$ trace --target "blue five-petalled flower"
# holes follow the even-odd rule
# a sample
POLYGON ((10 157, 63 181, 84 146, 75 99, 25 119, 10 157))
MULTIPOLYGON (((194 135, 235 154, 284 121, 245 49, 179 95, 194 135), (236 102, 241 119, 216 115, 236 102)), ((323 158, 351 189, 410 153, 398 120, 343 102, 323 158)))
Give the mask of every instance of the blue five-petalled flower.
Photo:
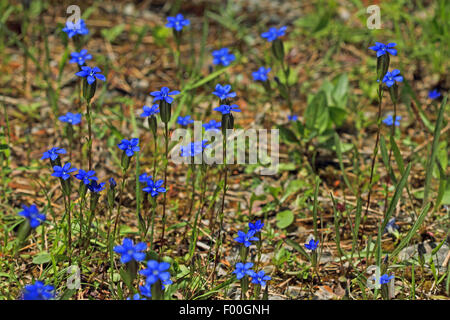
POLYGON ((256 272, 253 271, 250 276, 252 277, 252 283, 257 284, 258 284, 262 287, 265 287, 266 285, 266 281, 267 281, 271 280, 271 277, 265 274, 264 270, 260 270, 262 271, 256 272))
POLYGON ((149 260, 147 263, 147 268, 140 271, 140 274, 146 276, 146 283, 149 284, 153 284, 160 280, 162 284, 171 284, 167 281, 170 280, 170 274, 167 270, 170 268, 170 264, 166 262, 159 262, 155 260, 149 260))
POLYGON ((86 60, 90 60, 92 59, 92 55, 88 53, 87 49, 83 49, 79 52, 72 52, 71 55, 71 59, 68 61, 71 63, 76 63, 81 66, 82 66, 85 64, 86 60))
POLYGON ((82 116, 81 113, 78 113, 74 114, 70 112, 68 112, 64 115, 59 117, 59 119, 60 121, 68 123, 72 125, 76 125, 80 123, 81 121, 82 116))
POLYGON ((167 17, 168 24, 167 22, 166 27, 172 28, 176 30, 176 31, 180 31, 182 30, 184 26, 188 26, 190 23, 191 22, 187 19, 185 19, 183 15, 179 13, 174 17, 167 17))
POLYGON ((177 123, 183 126, 186 126, 192 123, 194 123, 194 120, 190 118, 192 117, 189 115, 184 116, 186 117, 180 116, 178 116, 177 121, 177 123))
POLYGON ((275 40, 280 37, 285 35, 285 32, 287 28, 286 26, 283 26, 278 29, 274 27, 271 27, 268 31, 261 34, 261 37, 265 38, 269 42, 271 42, 275 40))
POLYGON ((221 84, 217 84, 213 93, 215 95, 221 100, 226 100, 224 99, 236 97, 236 93, 234 92, 230 92, 231 90, 231 85, 228 84, 223 86, 221 84))
MULTIPOLYGON (((158 195, 160 193, 165 193, 166 191, 167 190, 163 187, 161 186, 165 183, 164 182, 163 180, 153 181, 150 176, 145 183, 147 183, 146 187, 143 188, 143 191, 151 194, 152 197, 154 197, 158 195)), ((144 181, 141 181, 141 176, 140 178, 140 182, 142 183, 144 181)))
POLYGON ((23 210, 18 213, 19 215, 24 217, 28 219, 30 223, 31 228, 35 228, 41 224, 42 222, 46 220, 46 216, 45 215, 40 213, 36 205, 32 204, 34 205, 26 206, 27 205, 22 205, 23 210))
POLYGON ((150 95, 154 97, 153 102, 160 100, 162 100, 170 104, 172 103, 174 99, 170 96, 175 95, 177 95, 181 92, 176 90, 172 91, 167 87, 162 87, 160 91, 155 91, 150 93, 150 95))
POLYGON ((319 242, 319 241, 318 239, 316 243, 314 240, 315 239, 310 239, 309 243, 304 244, 304 245, 308 250, 315 251, 317 249, 319 242))
POLYGON ((260 239, 256 237, 254 237, 255 233, 255 231, 251 230, 246 233, 242 231, 238 231, 238 237, 235 238, 235 241, 239 242, 237 243, 242 243, 245 247, 249 247, 251 244, 250 240, 251 241, 257 241, 260 239))
POLYGON ((64 180, 66 180, 70 178, 70 173, 74 172, 78 170, 77 168, 71 168, 71 163, 69 162, 62 167, 60 166, 54 166, 53 168, 54 172, 53 172, 52 176, 61 178, 64 180))
POLYGON ((392 54, 390 55, 396 56, 397 54, 397 50, 392 48, 396 46, 396 43, 388 43, 387 45, 379 42, 375 42, 375 46, 373 46, 369 47, 369 48, 377 53, 377 57, 379 57, 387 53, 392 54))
POLYGON ((235 60, 235 58, 234 54, 230 53, 228 48, 221 48, 223 49, 216 50, 212 52, 213 58, 213 64, 218 65, 228 66, 231 62, 235 60))
POLYGON ((138 243, 134 245, 132 240, 128 238, 124 238, 122 244, 123 245, 118 245, 113 248, 115 252, 121 255, 120 261, 125 264, 133 260, 139 262, 144 260, 146 255, 143 251, 145 251, 147 247, 146 243, 142 242, 138 243))
POLYGON ((232 112, 241 112, 238 105, 237 104, 227 105, 223 104, 225 105, 220 105, 220 106, 213 109, 216 111, 218 111, 222 113, 223 114, 229 114, 232 112))
POLYGON ((106 79, 104 75, 100 74, 101 70, 100 68, 96 67, 92 68, 87 66, 82 66, 81 68, 82 70, 76 73, 76 75, 82 77, 86 78, 88 84, 90 85, 96 81, 96 79, 103 81, 107 80, 106 79))
MULTIPOLYGON (((392 115, 388 115, 382 122, 388 126, 392 126, 394 123, 393 117, 392 115)), ((400 124, 400 120, 403 118, 400 116, 396 116, 395 122, 395 126, 399 126, 400 124)))
POLYGON ((383 84, 384 83, 389 87, 393 86, 395 83, 396 82, 401 82, 403 81, 403 77, 400 74, 400 70, 396 69, 395 69, 391 72, 388 71, 382 80, 383 84))
POLYGON ((44 152, 42 157, 41 160, 47 159, 49 158, 53 161, 57 159, 59 157, 58 154, 66 154, 66 150, 61 148, 56 147, 49 149, 50 150, 44 152))
POLYGON ((139 140, 138 138, 133 138, 130 140, 123 139, 118 145, 119 149, 123 150, 128 157, 132 157, 136 151, 137 152, 140 151, 140 147, 138 146, 139 140))
POLYGON ((242 279, 243 277, 247 275, 251 276, 254 272, 254 271, 250 269, 253 267, 253 263, 249 262, 244 264, 240 262, 236 264, 236 269, 232 272, 235 273, 238 280, 242 279))
POLYGON ((43 282, 39 281, 35 281, 35 283, 33 284, 26 285, 23 292, 23 300, 48 300, 54 298, 54 287, 50 285, 45 285, 43 282))
POLYGON ((61 30, 67 34, 69 38, 71 38, 76 35, 84 35, 89 33, 89 31, 83 19, 79 19, 75 21, 75 23, 69 20, 67 21, 65 27, 61 30))
POLYGON ((394 275, 389 276, 388 274, 385 274, 380 277, 380 284, 386 284, 390 282, 394 277, 394 275))
POLYGON ((152 116, 158 113, 159 113, 159 108, 158 104, 154 104, 150 107, 146 105, 143 106, 143 114, 142 112, 141 117, 147 117, 152 116))
POLYGON ((271 70, 271 68, 260 67, 257 71, 252 72, 253 79, 256 81, 263 81, 263 82, 268 80, 268 74, 271 70))

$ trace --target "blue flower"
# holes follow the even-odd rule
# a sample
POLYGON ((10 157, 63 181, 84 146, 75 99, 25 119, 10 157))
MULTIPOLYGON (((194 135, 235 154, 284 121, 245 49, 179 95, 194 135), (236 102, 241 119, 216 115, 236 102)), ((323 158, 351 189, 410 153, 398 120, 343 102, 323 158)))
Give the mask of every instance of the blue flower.
POLYGON ((46 216, 44 214, 40 214, 36 205, 33 204, 28 207, 26 205, 22 205, 23 210, 18 213, 19 215, 24 217, 28 219, 30 223, 31 228, 35 228, 41 224, 42 222, 46 220, 46 216))
POLYGON ((264 225, 261 220, 258 220, 254 223, 249 222, 248 226, 250 231, 259 232, 261 231, 264 225))
POLYGON ((64 180, 66 180, 70 178, 70 173, 74 172, 78 170, 77 168, 71 168, 71 163, 69 162, 62 167, 60 166, 55 166, 53 167, 54 173, 52 173, 52 176, 61 178, 64 180))
POLYGON ((315 251, 317 249, 319 242, 319 241, 318 239, 316 243, 314 240, 315 239, 310 239, 309 243, 304 244, 304 245, 308 250, 315 251))
POLYGON ((114 189, 117 185, 117 184, 114 178, 112 176, 108 181, 111 188, 114 189))
POLYGON ((389 233, 389 234, 393 233, 394 230, 399 229, 399 227, 400 226, 396 225, 396 220, 395 218, 391 218, 386 225, 384 230, 383 233, 389 233))
POLYGON ((435 99, 440 97, 441 95, 441 93, 436 89, 432 90, 430 90, 428 94, 428 97, 431 99, 435 99))
POLYGON ((98 193, 105 189, 105 182, 98 184, 97 181, 94 180, 89 183, 91 184, 88 184, 88 188, 91 192, 98 193))
POLYGON ((237 236, 234 240, 240 243, 244 244, 245 247, 249 247, 251 244, 250 240, 251 241, 257 241, 260 239, 256 237, 254 237, 255 231, 251 230, 247 233, 240 231, 238 231, 238 238, 237 236))
POLYGON ((140 183, 148 183, 151 179, 152 181, 152 176, 148 176, 147 173, 144 173, 140 175, 139 178, 140 183))
POLYGON ((183 15, 179 13, 174 17, 167 17, 168 22, 166 25, 166 27, 173 28, 177 31, 181 31, 182 30, 184 26, 188 26, 190 23, 191 22, 187 19, 186 18, 185 20, 183 15))
POLYGON ((190 118, 192 117, 189 115, 188 115, 184 117, 180 116, 178 116, 177 121, 177 123, 183 126, 186 126, 194 122, 194 120, 190 118))
POLYGON ((48 300, 54 298, 54 287, 50 285, 44 285, 44 283, 40 281, 35 281, 35 283, 34 284, 26 285, 23 292, 23 300, 48 300))
POLYGON ((245 275, 248 275, 250 276, 255 272, 249 268, 253 267, 253 263, 249 262, 244 264, 240 262, 236 264, 236 269, 232 272, 235 273, 238 280, 242 279, 245 275))
POLYGON ((268 74, 271 70, 271 68, 260 67, 257 71, 253 72, 252 73, 253 79, 256 81, 267 81, 268 77, 268 74))
POLYGON ((396 43, 389 43, 386 45, 382 43, 378 42, 375 42, 375 46, 369 47, 369 48, 377 53, 377 57, 379 57, 387 53, 392 54, 390 55, 396 56, 397 54, 397 50, 392 48, 396 46, 396 43))
POLYGON ((71 21, 67 21, 65 27, 61 30, 64 32, 68 35, 69 39, 76 35, 84 35, 89 33, 89 31, 86 26, 84 19, 80 19, 74 23, 71 21))
POLYGON ((92 55, 90 54, 87 53, 89 52, 85 49, 83 49, 79 52, 72 52, 71 55, 70 63, 77 63, 81 66, 85 64, 86 60, 90 60, 92 59, 92 55))
POLYGON ((133 260, 139 262, 144 260, 146 255, 143 251, 145 251, 147 247, 147 244, 143 242, 138 243, 134 245, 132 240, 128 238, 124 238, 122 245, 118 245, 113 248, 114 252, 115 252, 121 255, 120 261, 125 264, 133 260))
POLYGON ((206 123, 202 125, 205 129, 205 131, 213 130, 218 131, 218 127, 219 129, 221 126, 221 122, 218 122, 213 119, 208 123, 206 123))
POLYGON ((155 104, 150 107, 145 105, 143 107, 143 114, 142 112, 141 117, 148 117, 156 114, 159 113, 159 108, 158 104, 155 104))
POLYGON ((87 172, 81 169, 79 169, 79 171, 74 177, 82 181, 83 181, 84 184, 87 185, 92 181, 90 180, 97 180, 97 177, 93 176, 95 175, 95 171, 92 170, 87 172))
POLYGON ((400 73, 401 72, 397 69, 395 69, 391 72, 387 72, 382 81, 384 83, 389 87, 391 87, 396 82, 401 82, 403 81, 403 77, 399 75, 400 73))
POLYGON ((202 153, 205 148, 209 147, 209 145, 206 145, 207 141, 208 140, 204 140, 202 141, 192 142, 190 143, 186 146, 181 146, 181 156, 184 157, 193 157, 198 154, 202 153))
POLYGON ((146 282, 144 285, 145 286, 139 286, 139 289, 141 293, 141 295, 151 298, 152 297, 151 290, 151 284, 150 284, 146 282))
POLYGON ((70 124, 75 125, 79 124, 81 121, 82 116, 81 113, 74 114, 70 112, 68 112, 64 115, 59 117, 59 120, 70 124))
POLYGON ((298 119, 298 115, 288 115, 287 117, 289 121, 297 121, 298 119))
POLYGON ((137 152, 140 151, 140 147, 138 146, 139 140, 138 138, 133 138, 130 140, 123 139, 118 145, 119 149, 123 150, 126 154, 128 157, 132 157, 136 151, 137 152))
MULTIPOLYGON (((382 122, 386 124, 388 126, 392 126, 394 121, 393 122, 393 117, 392 115, 388 115, 382 122)), ((400 124, 400 120, 403 118, 400 116, 396 116, 395 125, 395 126, 399 126, 400 124)))
POLYGON ((250 275, 252 278, 252 283, 257 284, 258 284, 262 287, 265 287, 266 285, 266 281, 267 281, 271 280, 271 277, 266 275, 265 274, 264 270, 260 270, 262 271, 256 272, 253 271, 250 275))
POLYGON ((220 99, 223 100, 230 98, 236 97, 236 93, 234 92, 230 92, 231 88, 231 85, 226 85, 222 86, 221 84, 217 84, 213 93, 215 95, 220 99))
POLYGON ((235 58, 234 54, 230 53, 228 48, 221 48, 223 49, 216 50, 212 52, 213 58, 213 64, 218 65, 228 66, 231 62, 235 60, 235 58))
POLYGON ((44 152, 42 157, 41 160, 47 159, 49 158, 53 161, 57 159, 59 157, 58 154, 65 154, 67 153, 65 149, 54 147, 49 150, 44 152))
POLYGON ((268 31, 261 34, 261 37, 265 38, 269 42, 271 42, 275 40, 280 37, 285 35, 285 32, 287 28, 286 26, 282 26, 282 27, 278 29, 274 27, 271 27, 268 31))
POLYGON ((155 260, 149 260, 147 263, 147 268, 140 271, 140 274, 145 276, 146 278, 146 283, 151 285, 155 283, 159 280, 163 283, 164 283, 168 284, 166 280, 170 280, 170 274, 167 270, 170 268, 170 264, 166 262, 159 262, 155 260))
POLYGON ((230 105, 221 105, 218 107, 214 108, 215 111, 218 111, 222 113, 223 114, 229 114, 233 111, 234 112, 241 112, 238 105, 234 104, 230 105))
POLYGON ((127 300, 147 300, 146 298, 141 297, 139 293, 137 293, 133 295, 132 299, 130 298, 132 297, 128 297, 127 300))
POLYGON ((154 197, 158 195, 160 193, 165 193, 166 191, 167 190, 163 187, 161 186, 165 183, 164 182, 163 180, 159 180, 155 182, 150 177, 147 181, 147 186, 143 188, 143 191, 151 194, 152 197, 154 197))
POLYGON ((389 283, 393 278, 394 280, 394 275, 389 276, 388 274, 385 274, 380 277, 380 284, 385 284, 389 283))
POLYGON ((162 87, 160 91, 155 91, 150 93, 150 95, 154 97, 153 102, 160 100, 163 100, 170 104, 172 103, 174 99, 170 96, 173 95, 177 95, 181 92, 176 90, 170 92, 170 89, 167 87, 162 87))
POLYGON ((76 73, 76 75, 82 77, 86 78, 89 85, 90 85, 96 81, 96 78, 101 81, 105 81, 106 79, 104 75, 100 74, 101 70, 100 68, 96 67, 92 68, 87 66, 82 66, 81 68, 82 70, 76 73))

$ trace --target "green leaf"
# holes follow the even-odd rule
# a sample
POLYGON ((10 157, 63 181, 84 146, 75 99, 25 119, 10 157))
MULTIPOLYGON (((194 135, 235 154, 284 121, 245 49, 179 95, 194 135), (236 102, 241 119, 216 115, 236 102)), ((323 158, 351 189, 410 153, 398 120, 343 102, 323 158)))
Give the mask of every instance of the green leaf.
POLYGON ((277 227, 281 229, 283 229, 289 226, 294 220, 294 214, 289 210, 284 210, 286 211, 279 212, 276 217, 277 223, 277 227))
POLYGON ((44 251, 34 256, 32 262, 35 264, 42 264, 49 263, 51 260, 51 254, 50 254, 47 252, 44 251))
POLYGON ((321 133, 327 129, 329 116, 327 105, 327 100, 326 95, 323 91, 319 91, 314 97, 310 103, 309 103, 305 112, 305 119, 306 127, 310 129, 317 129, 321 133))
POLYGON ((288 238, 284 238, 286 239, 283 239, 285 243, 292 247, 300 253, 307 259, 310 260, 310 256, 309 255, 303 247, 297 243, 292 240, 288 238))
POLYGON ((282 139, 288 142, 294 143, 298 143, 299 145, 300 141, 299 140, 293 131, 288 128, 284 126, 278 125, 280 126, 277 126, 280 131, 280 135, 282 139))
POLYGON ((280 202, 284 202, 287 198, 293 194, 294 194, 300 190, 304 185, 305 184, 303 180, 292 180, 288 182, 287 186, 285 186, 285 190, 284 194, 280 200, 280 202))

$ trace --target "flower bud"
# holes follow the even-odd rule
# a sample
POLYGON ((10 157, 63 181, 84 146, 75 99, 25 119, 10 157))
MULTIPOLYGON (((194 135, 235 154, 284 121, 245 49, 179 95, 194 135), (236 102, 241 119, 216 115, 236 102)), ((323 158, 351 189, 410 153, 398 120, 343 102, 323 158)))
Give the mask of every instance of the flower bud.
POLYGON ((272 42, 272 52, 275 57, 277 60, 282 61, 284 60, 284 47, 283 42, 279 39, 278 38, 272 42))
POLYGON ((95 94, 96 89, 96 85, 97 81, 96 80, 91 84, 90 85, 87 81, 87 78, 84 78, 83 85, 83 96, 88 103, 89 103, 95 94))
POLYGON ((160 103, 159 107, 160 111, 160 115, 161 119, 164 123, 168 123, 170 121, 171 115, 171 104, 167 103, 165 100, 161 100, 160 103))

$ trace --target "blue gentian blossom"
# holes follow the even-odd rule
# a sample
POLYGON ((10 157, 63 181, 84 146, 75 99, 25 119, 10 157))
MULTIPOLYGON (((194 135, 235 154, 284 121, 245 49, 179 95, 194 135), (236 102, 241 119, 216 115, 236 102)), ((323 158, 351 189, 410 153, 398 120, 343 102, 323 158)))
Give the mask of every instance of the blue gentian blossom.
POLYGON ((400 70, 396 69, 395 69, 391 72, 387 72, 382 81, 384 83, 389 87, 390 87, 396 83, 394 82, 402 82, 403 80, 403 78, 400 74, 400 70))
POLYGON ((209 141, 205 140, 204 140, 202 141, 192 142, 190 143, 186 146, 181 146, 181 156, 184 157, 193 157, 198 154, 202 153, 204 149, 209 147, 210 145, 205 144, 209 141))
POLYGON ((238 105, 237 104, 234 104, 230 105, 221 105, 218 107, 214 108, 215 111, 218 111, 222 113, 223 114, 229 114, 233 111, 234 112, 241 112, 238 105))
POLYGON ((304 244, 304 245, 308 250, 315 251, 317 249, 319 242, 319 241, 318 239, 316 243, 314 240, 315 239, 310 239, 309 243, 304 244))
POLYGON ((160 193, 165 193, 166 191, 167 190, 163 187, 162 186, 164 183, 164 181, 162 180, 155 181, 149 178, 147 181, 147 186, 143 188, 143 191, 151 194, 152 197, 154 197, 158 195, 160 193))
POLYGON ((221 84, 217 84, 213 93, 215 95, 221 100, 226 100, 224 99, 236 97, 236 93, 234 92, 230 92, 231 88, 231 85, 226 85, 222 86, 221 84))
POLYGON ((289 121, 297 121, 298 119, 298 115, 288 115, 287 117, 289 121))
POLYGON ((18 213, 19 215, 24 217, 28 219, 30 223, 31 228, 35 228, 41 224, 42 222, 46 220, 46 216, 45 215, 40 213, 36 205, 32 204, 34 205, 26 206, 27 205, 22 205, 23 210, 18 213))
POLYGON ((36 280, 34 284, 26 285, 23 292, 23 300, 48 300, 54 298, 54 287, 50 285, 46 285, 42 282, 36 280))
POLYGON ((172 91, 167 87, 162 87, 160 91, 155 91, 150 93, 150 95, 154 97, 153 102, 160 100, 164 100, 166 102, 170 104, 172 103, 174 99, 170 96, 173 95, 177 95, 181 92, 176 90, 172 91))
POLYGON ((383 233, 388 233, 390 234, 394 232, 394 230, 400 229, 398 225, 396 225, 396 221, 395 217, 394 217, 390 219, 386 225, 384 230, 383 233))
POLYGON ((388 274, 385 274, 380 277, 380 284, 385 284, 389 283, 393 278, 394 280, 394 275, 389 276, 388 274))
POLYGON ((428 96, 431 99, 436 99, 440 97, 441 95, 441 93, 436 89, 434 89, 429 91, 428 96))
POLYGON ((229 49, 227 48, 221 48, 223 49, 216 50, 212 52, 213 58, 213 64, 218 65, 228 66, 231 62, 235 60, 235 55, 231 53, 229 53, 229 49))
POLYGON ((145 105, 143 107, 143 114, 142 112, 141 117, 148 117, 156 114, 159 113, 159 108, 158 104, 154 104, 150 107, 145 105))
POLYGON ((139 286, 139 288, 141 295, 145 296, 149 298, 153 297, 152 296, 151 291, 151 284, 146 282, 143 286, 139 286))
POLYGON ((44 152, 42 157, 41 160, 44 160, 49 158, 53 161, 54 161, 60 156, 57 154, 65 154, 67 153, 65 149, 55 147, 50 149, 49 150, 44 152))
POLYGON ((264 270, 260 270, 262 271, 256 272, 253 271, 250 276, 252 277, 252 283, 257 284, 258 284, 262 287, 265 287, 266 285, 266 281, 267 281, 271 280, 271 277, 265 274, 264 270))
POLYGON ((144 173, 140 175, 139 178, 140 183, 148 183, 151 179, 152 181, 152 176, 148 175, 146 174, 148 173, 144 173))
POLYGON ((146 298, 142 297, 141 296, 139 293, 135 293, 137 294, 134 294, 132 298, 130 297, 127 298, 127 300, 147 300, 146 298))
POLYGON ((189 115, 184 116, 186 117, 180 116, 178 116, 177 121, 177 123, 183 126, 186 126, 192 123, 194 123, 194 120, 190 118, 192 117, 189 115))
POLYGON ((81 121, 82 116, 81 113, 78 113, 74 114, 70 112, 68 112, 64 115, 59 117, 59 120, 70 124, 75 125, 79 124, 81 121))
POLYGON ((232 272, 235 273, 238 280, 242 279, 243 277, 247 275, 251 276, 254 272, 254 271, 250 269, 252 268, 254 264, 250 262, 244 264, 240 262, 236 264, 236 269, 232 272))
POLYGON ((254 231, 256 233, 261 231, 264 225, 261 220, 258 220, 254 223, 249 222, 248 226, 250 231, 254 231))
POLYGON ((111 188, 115 188, 117 185, 117 184, 114 178, 112 176, 108 181, 111 188))
POLYGON ((268 74, 271 70, 271 68, 260 67, 257 71, 253 72, 252 73, 253 79, 256 81, 267 81, 268 79, 268 74))
POLYGON ((182 30, 184 26, 188 26, 190 23, 191 22, 187 19, 185 19, 183 15, 179 13, 174 17, 167 17, 168 24, 167 22, 166 27, 172 28, 176 30, 176 31, 180 31, 182 30))
POLYGON ((90 60, 92 59, 92 55, 88 53, 89 52, 85 49, 83 49, 79 52, 72 52, 71 55, 71 59, 68 61, 71 63, 76 63, 80 66, 82 66, 85 64, 86 60, 90 60))
MULTIPOLYGON (((393 117, 392 115, 388 115, 382 122, 388 126, 392 126, 394 124, 393 117)), ((400 124, 400 120, 403 118, 400 116, 396 116, 395 125, 395 126, 399 126, 400 124)))
POLYGON ((82 181, 86 185, 90 185, 88 184, 92 181, 90 180, 96 180, 99 178, 95 177, 95 171, 92 170, 88 171, 87 172, 82 169, 79 169, 79 171, 74 177, 82 181))
POLYGON ((61 30, 64 32, 68 35, 69 39, 76 35, 85 35, 89 33, 89 31, 86 26, 85 21, 82 19, 77 20, 79 21, 75 21, 75 23, 71 21, 67 21, 65 27, 61 30))
POLYGON ((138 243, 134 245, 132 240, 128 238, 124 238, 122 244, 123 245, 118 245, 113 248, 114 252, 115 252, 121 255, 120 261, 125 264, 133 260, 139 262, 144 260, 146 255, 144 251, 146 250, 147 244, 143 242, 138 243))
POLYGON ((213 119, 209 121, 209 122, 202 125, 205 129, 205 131, 216 130, 214 131, 219 131, 219 129, 221 126, 221 122, 217 122, 217 121, 213 119))
POLYGON ((261 37, 265 38, 269 42, 271 42, 275 40, 280 37, 284 36, 287 28, 287 26, 283 26, 278 29, 274 27, 271 27, 268 31, 261 34, 261 37))
POLYGON ((392 48, 396 46, 396 43, 389 43, 386 45, 382 43, 378 42, 375 42, 375 46, 373 46, 369 47, 369 48, 377 53, 377 57, 379 57, 387 53, 392 54, 390 55, 396 56, 397 54, 397 50, 392 48))
POLYGON ((96 67, 92 68, 87 66, 82 66, 81 68, 82 70, 76 73, 76 75, 82 77, 86 78, 89 85, 90 85, 96 81, 96 78, 101 81, 105 81, 106 79, 104 75, 100 74, 101 70, 100 68, 96 67))
POLYGON ((78 170, 77 168, 71 168, 71 163, 69 162, 62 167, 60 166, 55 166, 53 167, 54 173, 53 171, 52 176, 61 178, 64 180, 66 180, 70 178, 70 174, 78 170))
POLYGON ((140 151, 140 147, 138 146, 139 140, 138 138, 133 138, 130 140, 123 139, 118 145, 119 149, 123 150, 126 154, 128 157, 132 157, 136 151, 137 152, 140 151))
POLYGON ((98 181, 92 180, 87 186, 90 191, 94 193, 98 193, 105 189, 105 182, 99 183, 96 182, 98 181))
POLYGON ((257 241, 260 239, 256 237, 254 237, 255 231, 251 230, 246 233, 242 231, 238 231, 238 238, 237 236, 234 240, 240 243, 244 244, 245 247, 249 247, 251 244, 250 240, 251 241, 257 241))
POLYGON ((147 268, 140 271, 140 274, 145 276, 146 278, 146 283, 149 284, 153 284, 157 282, 159 280, 163 283, 170 284, 166 282, 168 281, 166 280, 170 280, 170 274, 167 270, 170 268, 170 264, 166 262, 159 262, 155 260, 149 260, 147 263, 147 268))

